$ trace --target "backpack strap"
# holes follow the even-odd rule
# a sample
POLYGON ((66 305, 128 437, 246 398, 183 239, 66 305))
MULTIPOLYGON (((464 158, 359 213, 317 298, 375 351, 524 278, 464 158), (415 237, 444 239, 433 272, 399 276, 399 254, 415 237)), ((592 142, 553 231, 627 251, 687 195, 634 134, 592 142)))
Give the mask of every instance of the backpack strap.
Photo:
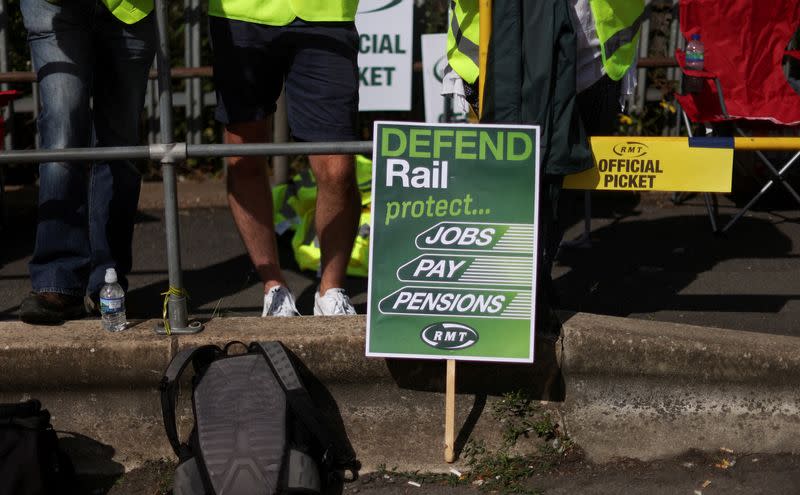
POLYGON ((8 418, 32 416, 39 415, 41 408, 41 404, 39 400, 35 399, 31 399, 25 402, 17 403, 0 404, 0 422, 8 418))
POLYGON ((262 353, 278 378, 281 385, 285 392, 292 411, 320 442, 325 450, 323 462, 337 469, 342 469, 350 472, 352 476, 349 480, 354 481, 357 477, 360 464, 354 456, 343 454, 341 450, 333 440, 329 430, 325 425, 308 391, 303 384, 282 343, 277 341, 251 343, 251 349, 262 353))
POLYGON ((181 457, 181 444, 178 437, 175 412, 177 400, 179 380, 189 363, 197 363, 196 369, 200 366, 205 366, 223 352, 215 345, 204 345, 197 347, 193 347, 182 350, 172 359, 162 378, 160 383, 162 414, 167 436, 174 451, 179 458, 181 457))

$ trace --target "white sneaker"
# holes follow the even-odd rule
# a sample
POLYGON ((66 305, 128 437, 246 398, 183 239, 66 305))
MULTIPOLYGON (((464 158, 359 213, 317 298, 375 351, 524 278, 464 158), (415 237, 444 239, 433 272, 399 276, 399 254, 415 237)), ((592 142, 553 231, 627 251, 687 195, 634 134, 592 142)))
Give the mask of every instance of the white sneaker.
POLYGON ((356 312, 344 290, 340 288, 332 288, 327 290, 324 296, 320 296, 318 290, 315 295, 314 315, 355 315, 356 312))
POLYGON ((272 287, 264 296, 264 301, 262 317, 271 316, 287 317, 294 316, 299 316, 299 312, 297 311, 294 298, 289 290, 285 286, 278 285, 272 287))

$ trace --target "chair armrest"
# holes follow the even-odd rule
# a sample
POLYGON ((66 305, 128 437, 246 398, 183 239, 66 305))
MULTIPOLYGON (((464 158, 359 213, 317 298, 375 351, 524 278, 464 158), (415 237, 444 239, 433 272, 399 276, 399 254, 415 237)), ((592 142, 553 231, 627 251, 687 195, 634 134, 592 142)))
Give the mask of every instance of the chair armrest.
POLYGON ((6 105, 10 102, 22 96, 22 92, 17 90, 8 90, 4 91, 0 91, 0 108, 6 105))

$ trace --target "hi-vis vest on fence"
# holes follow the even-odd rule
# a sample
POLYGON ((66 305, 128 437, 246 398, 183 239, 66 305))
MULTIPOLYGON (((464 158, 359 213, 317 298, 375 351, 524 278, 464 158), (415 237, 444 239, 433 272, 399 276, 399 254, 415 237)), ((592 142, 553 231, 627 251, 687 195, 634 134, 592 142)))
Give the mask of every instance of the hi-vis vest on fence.
POLYGON ((327 22, 354 21, 359 0, 213 0, 209 0, 208 14, 213 16, 276 26, 288 25, 297 18, 312 22, 327 22))
POLYGON ((607 75, 613 80, 620 80, 632 65, 636 57, 641 24, 647 17, 644 0, 589 0, 590 5, 598 37, 600 41, 603 66, 607 75))
MULTIPOLYGON (((314 225, 314 219, 317 191, 316 183, 310 171, 305 170, 294 176, 287 184, 278 185, 273 188, 274 218, 277 233, 281 234, 290 229, 296 230, 292 239, 292 246, 295 258, 301 269, 315 271, 319 269, 321 257, 318 239, 314 225)), ((368 273, 372 166, 371 160, 356 154, 355 160, 358 185, 361 194, 362 212, 360 217, 358 230, 347 269, 347 275, 366 277, 368 273)))
POLYGON ((127 24, 133 24, 139 21, 148 15, 153 9, 154 5, 153 0, 102 0, 111 13, 121 21, 127 24))
MULTIPOLYGON (((641 24, 647 16, 644 0, 588 0, 590 5, 598 37, 601 44, 601 53, 604 69, 611 79, 620 80, 632 65, 636 57, 641 24)), ((474 83, 479 74, 479 50, 480 36, 478 0, 454 0, 447 40, 447 53, 449 65, 468 83, 474 83)))
POLYGON ((447 36, 447 57, 449 66, 467 83, 472 84, 479 78, 479 51, 480 35, 479 18, 478 14, 479 10, 478 0, 454 0, 447 36))

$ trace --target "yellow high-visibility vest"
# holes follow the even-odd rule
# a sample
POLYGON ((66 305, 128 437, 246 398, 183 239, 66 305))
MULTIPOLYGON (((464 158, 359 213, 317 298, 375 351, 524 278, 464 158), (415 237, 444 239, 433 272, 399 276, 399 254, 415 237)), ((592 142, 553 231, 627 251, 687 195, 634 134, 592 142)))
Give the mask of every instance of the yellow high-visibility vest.
POLYGON ((447 57, 449 66, 467 83, 472 84, 479 78, 479 56, 480 34, 478 0, 454 0, 447 35, 447 57))
MULTIPOLYGON (((282 234, 288 230, 295 230, 291 243, 295 259, 301 269, 314 271, 320 268, 321 252, 314 222, 316 205, 317 187, 315 179, 309 170, 304 170, 293 177, 289 183, 278 185, 272 188, 275 227, 278 234, 282 234)), ((347 268, 347 275, 364 277, 368 276, 369 254, 372 160, 364 156, 355 155, 356 177, 361 196, 362 210, 358 230, 347 268)))
POLYGON ((359 0, 209 0, 208 14, 213 16, 276 26, 288 25, 297 18, 312 22, 327 22, 354 21, 359 0))
POLYGON ((121 21, 127 24, 133 24, 139 21, 148 15, 153 10, 154 6, 153 0, 102 0, 111 13, 121 21))
POLYGON ((613 80, 620 80, 632 65, 638 55, 637 51, 641 24, 647 17, 644 0, 589 0, 597 34, 600 41, 603 66, 607 75, 613 80))

